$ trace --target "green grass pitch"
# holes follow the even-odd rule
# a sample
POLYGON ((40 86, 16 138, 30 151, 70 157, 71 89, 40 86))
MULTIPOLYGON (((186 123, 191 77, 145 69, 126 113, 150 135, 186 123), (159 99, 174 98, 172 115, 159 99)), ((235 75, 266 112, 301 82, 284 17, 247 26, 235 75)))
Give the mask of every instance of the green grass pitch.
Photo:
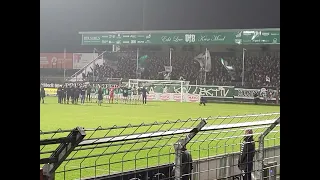
MULTIPOLYGON (((40 104, 40 129, 43 131, 53 131, 59 129, 72 129, 77 126, 88 128, 106 127, 126 125, 130 123, 135 125, 143 123, 163 122, 167 120, 173 121, 178 119, 185 120, 190 118, 225 116, 277 112, 280 112, 280 106, 270 106, 231 104, 210 103, 205 106, 200 106, 196 103, 162 102, 149 102, 145 105, 107 104, 105 103, 100 107, 95 103, 86 103, 85 105, 57 104, 57 97, 45 97, 45 104, 40 104)), ((175 160, 173 155, 174 151, 172 145, 182 136, 175 136, 170 139, 150 139, 142 141, 134 141, 135 143, 128 141, 124 144, 120 143, 105 147, 99 145, 98 148, 73 152, 68 158, 75 158, 83 156, 89 156, 88 158, 64 162, 57 171, 56 179, 78 179, 97 175, 110 174, 123 171, 137 169, 162 164, 171 163, 175 160), (96 156, 102 153, 104 156, 96 156), (83 168, 81 171, 76 168, 83 168)), ((239 152, 239 144, 241 141, 242 130, 233 129, 228 131, 200 133, 189 143, 188 148, 191 152, 194 159, 232 152, 239 152)), ((108 136, 115 136, 121 133, 123 135, 133 133, 163 131, 171 128, 190 128, 193 122, 191 123, 178 123, 173 127, 170 125, 159 126, 126 129, 123 133, 123 129, 99 132, 95 133, 89 131, 86 137, 101 137, 108 133, 108 136)), ((279 126, 274 131, 267 136, 266 146, 272 146, 280 144, 280 139, 279 126)), ((251 121, 260 119, 235 119, 209 121, 209 124, 234 123, 241 121, 251 121)), ((41 151, 54 150, 54 147, 46 146, 41 151)), ((256 134, 265 129, 255 129, 256 134)), ((47 136, 41 136, 41 138, 50 138, 47 136)))

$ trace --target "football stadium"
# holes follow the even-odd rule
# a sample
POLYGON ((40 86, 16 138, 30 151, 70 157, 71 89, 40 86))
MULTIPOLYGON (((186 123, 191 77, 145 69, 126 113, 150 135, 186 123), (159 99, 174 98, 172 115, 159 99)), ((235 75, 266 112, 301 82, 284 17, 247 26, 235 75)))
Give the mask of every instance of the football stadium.
POLYGON ((75 31, 78 44, 71 44, 78 48, 70 49, 59 45, 60 51, 41 50, 40 55, 40 180, 73 180, 77 179, 90 180, 171 180, 191 180, 248 179, 271 180, 280 179, 280 28, 212 29, 182 30, 155 30, 97 31, 93 26, 87 31, 75 31))

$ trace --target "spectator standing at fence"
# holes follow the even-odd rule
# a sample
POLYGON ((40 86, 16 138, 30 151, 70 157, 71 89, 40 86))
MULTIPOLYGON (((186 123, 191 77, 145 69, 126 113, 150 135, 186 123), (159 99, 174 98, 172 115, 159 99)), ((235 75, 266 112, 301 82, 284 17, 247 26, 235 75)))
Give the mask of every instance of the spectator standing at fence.
POLYGON ((238 166, 242 173, 243 179, 244 180, 251 180, 251 173, 253 169, 253 160, 255 153, 255 145, 253 137, 253 133, 252 129, 249 129, 245 131, 245 136, 244 141, 241 146, 240 156, 238 162, 238 166))
POLYGON ((182 176, 182 180, 191 180, 191 174, 193 167, 192 160, 193 162, 192 157, 190 153, 187 149, 185 145, 182 149, 182 155, 181 153, 182 159, 182 164, 181 168, 182 176))

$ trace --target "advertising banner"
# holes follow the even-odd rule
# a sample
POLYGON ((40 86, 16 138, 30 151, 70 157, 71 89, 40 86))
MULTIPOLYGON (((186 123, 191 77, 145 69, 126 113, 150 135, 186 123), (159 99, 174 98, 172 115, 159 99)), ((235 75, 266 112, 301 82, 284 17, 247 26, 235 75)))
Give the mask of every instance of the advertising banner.
POLYGON ((72 59, 73 58, 72 53, 65 53, 67 54, 61 53, 40 53, 40 68, 57 68, 62 69, 66 68, 67 69, 71 69, 73 68, 73 64, 72 59), (66 56, 65 58, 63 57, 66 56))
POLYGON ((98 57, 98 53, 73 53, 73 69, 81 69, 91 62, 96 58, 98 57))
MULTIPOLYGON (((181 102, 181 94, 179 93, 151 93, 147 95, 147 100, 150 101, 166 101, 177 102, 181 102)), ((192 94, 184 93, 182 97, 183 98, 183 102, 200 102, 200 95, 198 94, 192 94)))
POLYGON ((44 88, 46 96, 56 96, 57 94, 57 88, 44 88))

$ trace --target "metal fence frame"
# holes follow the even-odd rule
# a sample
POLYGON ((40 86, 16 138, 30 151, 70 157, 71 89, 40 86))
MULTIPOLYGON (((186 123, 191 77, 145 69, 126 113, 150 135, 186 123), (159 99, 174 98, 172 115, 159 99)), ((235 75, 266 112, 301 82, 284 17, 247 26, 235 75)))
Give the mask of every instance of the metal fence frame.
MULTIPOLYGON (((265 138, 280 122, 280 113, 269 113, 265 114, 258 114, 222 117, 213 117, 183 120, 160 122, 156 122, 147 124, 120 126, 114 126, 107 128, 84 129, 78 127, 72 130, 61 130, 46 132, 40 131, 40 136, 46 136, 46 138, 40 138, 40 155, 51 154, 49 158, 44 158, 40 159, 40 164, 44 164, 43 169, 46 179, 55 179, 55 170, 65 162, 62 172, 64 173, 64 179, 66 179, 66 172, 74 170, 80 170, 80 178, 82 178, 82 170, 87 168, 83 163, 86 159, 92 157, 96 158, 93 166, 89 168, 95 168, 94 176, 90 179, 98 179, 97 168, 102 165, 96 163, 102 156, 110 156, 109 162, 103 165, 108 165, 108 172, 110 173, 105 176, 101 176, 101 179, 116 175, 111 172, 111 165, 116 163, 110 161, 117 154, 124 154, 121 159, 122 167, 119 177, 124 176, 126 172, 130 174, 124 167, 125 158, 128 153, 137 152, 134 157, 135 167, 131 173, 136 173, 142 169, 137 169, 138 153, 147 150, 145 159, 149 159, 157 157, 161 159, 162 154, 160 152, 167 147, 170 147, 169 153, 163 155, 168 155, 170 161, 170 155, 175 155, 174 163, 175 169, 175 180, 181 179, 182 174, 180 170, 181 165, 181 149, 184 145, 189 144, 191 148, 198 145, 199 155, 199 161, 200 157, 201 146, 207 143, 208 153, 210 145, 214 142, 218 142, 217 148, 221 142, 226 144, 229 140, 235 141, 243 136, 236 133, 242 131, 246 128, 262 128, 262 132, 255 134, 259 136, 259 147, 257 151, 257 155, 258 168, 257 173, 258 179, 263 179, 264 165, 265 138), (80 160, 80 168, 67 169, 68 162, 80 160), (76 157, 77 153, 82 150, 86 150, 91 151, 84 157, 76 157), (57 144, 61 144, 54 150, 44 150, 47 145, 57 144), (90 155, 95 149, 104 149, 99 155, 90 155), (158 156, 149 154, 153 149, 159 149, 158 156), (224 133, 230 133, 232 136, 224 137, 218 137, 224 133), (105 131, 102 136, 94 137, 97 133, 105 131), (138 148, 134 146, 140 143, 145 143, 142 147, 138 148), (169 142, 173 140, 177 140, 173 147, 169 142), (127 150, 119 150, 124 146, 130 146, 127 150), (154 141, 155 143, 151 146, 147 146, 147 144, 154 141), (109 150, 115 147, 119 148, 115 151, 109 150), (160 145, 160 141, 164 141, 164 145, 160 145), (117 130, 117 135, 111 134, 117 130), (206 137, 201 140, 202 135, 206 137), (175 152, 170 153, 173 148, 175 152), (62 137, 55 138, 59 135, 62 137), (192 141, 193 137, 196 140, 192 141), (133 131, 130 133, 126 132, 133 131), (209 136, 214 135, 214 137, 209 136)), ((223 167, 214 169, 227 175, 228 168, 223 167)), ((198 174, 190 173, 195 178, 200 178, 200 168, 198 174)), ((146 169, 154 169, 163 165, 159 164, 155 167, 151 167, 147 165, 146 169)), ((222 156, 234 156, 234 153, 228 153, 222 156)), ((227 162, 222 162, 223 166, 227 166, 227 162)), ((208 166, 208 177, 211 170, 208 166)), ((238 144, 232 141, 233 146, 238 144)), ((140 177, 131 177, 135 179, 140 177)), ((161 179, 170 179, 168 177, 161 179)))

